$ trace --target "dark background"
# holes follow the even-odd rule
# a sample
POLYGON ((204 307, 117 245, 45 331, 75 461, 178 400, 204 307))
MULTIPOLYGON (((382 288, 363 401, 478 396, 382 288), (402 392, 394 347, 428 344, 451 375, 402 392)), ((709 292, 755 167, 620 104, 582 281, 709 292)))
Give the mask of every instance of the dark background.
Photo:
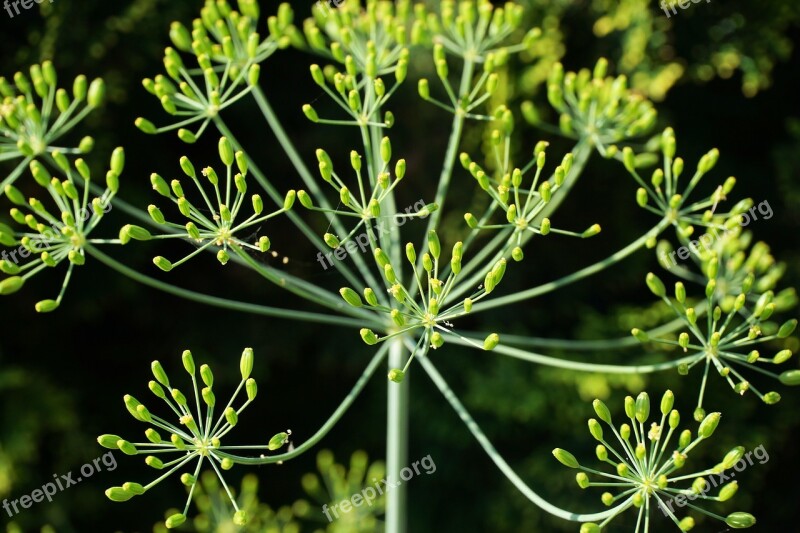
MULTIPOLYGON (((41 274, 18 295, 3 297, 0 318, 0 498, 16 498, 104 453, 94 440, 99 433, 138 435, 142 428, 123 410, 122 393, 148 398, 149 362, 157 358, 177 377, 183 348, 216 370, 218 394, 237 383, 239 353, 247 345, 255 348, 260 395, 235 433, 240 442, 262 441, 288 427, 300 443, 325 421, 350 388, 373 353, 352 330, 234 313, 194 304, 145 288, 92 261, 75 272, 65 303, 54 315, 36 315, 33 303, 56 292, 64 271, 41 274)), ((53 58, 66 87, 79 72, 107 79, 109 102, 73 134, 95 136, 93 166, 100 169, 115 146, 124 145, 128 155, 121 197, 142 208, 156 199, 147 179, 151 172, 175 176, 180 155, 190 155, 197 165, 214 162, 216 137, 210 130, 195 147, 182 144, 171 134, 149 137, 132 126, 138 115, 162 124, 166 115, 139 82, 162 71, 161 58, 171 20, 191 21, 202 2, 58 0, 10 19, 0 10, 0 65, 5 76, 44 58, 53 58)), ((585 426, 593 396, 603 396, 617 413, 625 396, 646 388, 656 398, 669 386, 687 420, 700 385, 697 372, 683 379, 674 372, 624 378, 572 374, 450 346, 434 354, 438 366, 493 442, 532 487, 560 506, 587 512, 601 510, 600 491, 579 491, 570 472, 553 461, 550 450, 557 446, 591 458, 593 445, 585 426)), ((795 49, 784 61, 774 56, 773 84, 749 98, 742 94, 741 73, 701 83, 690 69, 658 106, 660 126, 674 126, 680 152, 690 166, 712 146, 722 154, 713 179, 740 178, 734 196, 769 201, 776 216, 751 228, 789 268, 780 288, 797 284, 800 139, 800 57, 795 49)), ((577 526, 552 519, 522 497, 496 469, 422 372, 412 370, 411 460, 430 454, 437 464, 436 475, 416 477, 410 487, 411 531, 576 531, 577 526)), ((725 413, 718 432, 697 457, 698 464, 713 464, 736 443, 752 449, 764 443, 770 461, 748 468, 731 503, 705 506, 714 513, 749 510, 759 518, 756 531, 787 531, 798 517, 798 392, 769 383, 784 396, 781 403, 772 407, 737 397, 712 374, 706 402, 725 413)), ((654 253, 640 253, 600 276, 549 296, 467 319, 459 327, 539 336, 600 338, 624 336, 653 300, 644 285, 644 273, 657 268, 654 253)), ((527 251, 525 262, 510 269, 502 289, 532 286, 575 270, 627 244, 655 222, 633 202, 635 187, 620 165, 594 156, 578 190, 559 212, 573 229, 601 222, 602 236, 583 243, 555 237, 527 251)), ((117 452, 118 470, 97 475, 16 518, 25 532, 49 523, 58 531, 150 531, 168 506, 182 506, 185 497, 176 477, 126 504, 112 504, 101 493, 108 486, 149 479, 153 471, 117 452)), ((790 2, 768 2, 762 7, 717 5, 697 4, 670 21, 673 51, 690 66, 703 63, 707 50, 738 41, 743 50, 769 55, 774 36, 763 29, 778 27, 782 38, 797 43, 799 18, 776 8, 790 2), (734 12, 747 22, 738 34, 713 41, 709 28, 734 12)), ((328 127, 309 124, 299 107, 323 96, 306 73, 312 57, 290 49, 262 64, 262 85, 304 158, 313 164, 313 149, 323 145, 342 165, 358 139, 328 127)), ((391 132, 395 153, 409 160, 409 177, 397 203, 404 206, 432 196, 448 134, 449 117, 418 100, 411 81, 391 104, 398 123, 391 132)), ((166 276, 156 272, 150 258, 165 251, 160 245, 134 244, 104 250, 140 271, 200 291, 240 300, 316 310, 237 265, 222 268, 209 254, 166 276)), ((359 448, 378 460, 384 452, 386 382, 379 372, 344 419, 321 443, 343 460, 359 448)), ((279 189, 300 188, 300 181, 252 102, 247 99, 223 115, 279 189)), ((599 4, 561 3, 558 14, 567 45, 564 63, 570 70, 593 65, 599 55, 614 57, 620 43, 593 38, 590 29, 599 4)), ((286 464, 252 469, 261 479, 260 499, 275 508, 303 497, 300 475, 315 469, 314 452, 286 464)), ((290 258, 287 270, 316 283, 339 288, 338 275, 320 268, 311 246, 291 233, 285 220, 267 229, 275 250, 290 258)), ((473 180, 459 168, 454 179, 453 208, 446 213, 444 235, 458 235, 460 216, 476 194, 473 180)), ((571 359, 635 361, 640 352, 563 354, 571 359)), ((116 209, 98 232, 111 238, 128 217, 116 209)), ((520 143, 526 151, 546 134, 527 128, 520 143)), ((464 147, 476 153, 480 129, 468 131, 464 147)), ((707 520, 695 530, 717 532, 725 525, 707 520)), ((316 106, 322 116, 334 111, 324 97, 316 106)), ((306 16, 311 3, 293 2, 300 18, 306 16)), ((235 486, 247 468, 236 468, 228 476, 235 486)), ((570 146, 555 141, 551 161, 570 146)), ((323 233, 324 220, 303 214, 323 233)), ((667 530, 671 525, 659 519, 653 530, 667 530)))

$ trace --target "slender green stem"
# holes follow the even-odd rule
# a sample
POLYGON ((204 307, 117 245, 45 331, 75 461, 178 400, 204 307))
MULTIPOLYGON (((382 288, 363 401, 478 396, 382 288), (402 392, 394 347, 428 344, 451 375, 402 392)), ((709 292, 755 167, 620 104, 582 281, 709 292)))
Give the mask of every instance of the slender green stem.
MULTIPOLYGON (((288 211, 287 216, 316 248, 322 254, 330 252, 330 249, 318 235, 302 219, 295 211, 288 211)), ((266 178, 252 159, 248 157, 248 167, 258 182, 277 205, 282 206, 284 199, 270 182, 266 178)), ((242 150, 247 154, 242 145, 236 138, 231 131, 221 119, 217 116, 215 123, 221 134, 227 137, 236 148, 242 150)), ((338 261, 333 263, 339 272, 346 278, 349 283, 358 286, 360 281, 343 261, 338 261)))
POLYGON ((618 511, 612 509, 600 513, 588 514, 579 514, 562 509, 548 502, 525 483, 494 447, 467 410, 460 401, 431 361, 426 356, 418 355, 417 357, 425 371, 462 420, 490 458, 501 471, 523 495, 540 508, 553 515, 566 520, 582 522, 602 520, 618 511))
MULTIPOLYGON (((629 374, 650 373, 675 368, 681 364, 690 362, 696 357, 693 355, 672 361, 652 364, 632 365, 618 365, 587 363, 560 359, 499 344, 492 352, 513 357, 534 363, 553 367, 586 372, 594 372, 616 374, 629 374)), ((448 342, 464 346, 475 347, 470 341, 453 336, 448 336, 448 342)))
POLYGON ((214 453, 221 457, 227 457, 240 464, 259 465, 277 463, 295 458, 311 448, 324 437, 334 427, 356 399, 376 370, 381 364, 391 344, 386 343, 379 348, 352 389, 330 417, 318 430, 314 435, 290 452, 271 456, 254 457, 250 458, 237 456, 218 451, 214 453))
MULTIPOLYGON (((517 347, 529 347, 592 351, 597 350, 627 348, 641 345, 641 342, 631 335, 625 337, 612 339, 584 340, 560 339, 523 336, 525 335, 511 335, 503 334, 502 339, 505 344, 511 344, 517 347)), ((674 319, 667 323, 656 328, 646 331, 649 337, 659 337, 677 330, 685 325, 684 319, 680 317, 674 319)), ((485 339, 489 332, 463 332, 463 337, 479 340, 485 339)), ((698 306, 695 311, 701 316, 701 310, 698 306)))
MULTIPOLYGON (((364 319, 360 318, 341 317, 333 315, 287 309, 248 303, 213 296, 177 287, 142 274, 119 262, 87 243, 84 248, 88 254, 107 266, 140 283, 173 295, 195 302, 241 312, 266 316, 305 321, 350 327, 364 327, 364 319)), ((370 323, 375 327, 381 327, 381 323, 375 321, 370 323)))
MULTIPOLYGON (((288 136, 269 102, 260 87, 255 87, 252 93, 263 115, 273 132, 273 133, 290 160, 306 186, 310 192, 323 209, 331 209, 330 204, 298 152, 292 141, 288 136)), ((352 254, 356 266, 366 283, 376 287, 380 285, 369 266, 359 254, 352 254)), ((340 236, 349 233, 335 215, 330 215, 329 221, 340 236)), ((381 293, 380 299, 384 298, 381 293)))
MULTIPOLYGON (((395 488, 386 494, 386 533, 404 533, 407 529, 407 486, 400 481, 400 471, 408 465, 409 380, 407 375, 401 383, 395 383, 387 380, 388 391, 387 408, 387 454, 386 463, 387 479, 390 484, 396 484, 395 488)), ((403 359, 404 353, 403 341, 401 337, 397 337, 389 341, 389 369, 404 367, 405 363, 403 359)))
POLYGON ((561 278, 527 290, 475 304, 472 313, 483 311, 536 297, 553 291, 602 271, 627 257, 644 246, 649 239, 657 235, 671 224, 664 218, 653 228, 632 243, 608 257, 589 266, 561 278))

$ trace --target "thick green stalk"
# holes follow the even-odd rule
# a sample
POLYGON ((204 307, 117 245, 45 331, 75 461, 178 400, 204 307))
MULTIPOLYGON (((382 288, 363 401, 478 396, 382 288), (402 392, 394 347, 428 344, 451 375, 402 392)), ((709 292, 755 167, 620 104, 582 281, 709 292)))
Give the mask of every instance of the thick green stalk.
MULTIPOLYGON (((408 431, 409 415, 408 411, 409 395, 408 375, 400 384, 387 380, 387 455, 386 462, 388 483, 397 485, 386 494, 386 505, 385 528, 386 533, 405 533, 407 529, 407 489, 400 479, 399 474, 402 469, 408 465, 408 431)), ((401 337, 397 337, 389 341, 390 348, 388 362, 389 369, 396 368, 403 368, 405 364, 403 342, 401 337)))

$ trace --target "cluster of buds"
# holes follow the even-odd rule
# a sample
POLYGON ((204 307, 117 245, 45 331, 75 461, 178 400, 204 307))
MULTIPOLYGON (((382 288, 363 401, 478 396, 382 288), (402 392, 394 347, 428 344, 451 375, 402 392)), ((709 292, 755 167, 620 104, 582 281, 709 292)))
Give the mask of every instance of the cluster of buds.
MULTIPOLYGON (((366 327, 360 330, 361 339, 368 345, 374 345, 394 337, 420 331, 418 342, 403 369, 392 369, 388 375, 392 381, 401 382, 418 351, 427 352, 428 348, 438 349, 444 344, 446 336, 453 335, 469 343, 475 343, 453 332, 450 321, 469 313, 475 303, 492 293, 503 278, 506 268, 506 259, 499 259, 485 275, 484 282, 471 296, 452 302, 450 296, 455 287, 462 268, 463 243, 459 241, 453 247, 449 268, 442 264, 440 240, 435 230, 431 230, 427 237, 427 250, 421 257, 422 272, 417 268, 417 254, 413 243, 406 244, 406 258, 413 271, 413 289, 409 291, 409 285, 403 282, 396 268, 402 266, 392 264, 388 255, 380 248, 375 250, 374 257, 389 287, 388 291, 399 307, 381 305, 374 290, 368 286, 363 292, 363 299, 353 288, 345 287, 340 290, 341 297, 350 305, 356 307, 367 307, 389 319, 388 333, 381 337, 366 327), (412 296, 418 289, 421 301, 417 303, 412 296)), ((483 350, 493 350, 499 342, 499 336, 493 332, 484 341, 483 350)))
POLYGON ((221 445, 221 439, 237 425, 241 413, 257 396, 257 384, 251 376, 255 355, 250 347, 243 351, 240 361, 241 382, 215 422, 216 397, 213 390, 214 376, 209 366, 204 364, 198 370, 191 352, 185 351, 182 356, 183 367, 191 378, 195 401, 191 402, 179 388, 173 387, 161 363, 155 360, 151 366, 155 380, 149 382, 149 388, 154 395, 163 400, 178 419, 178 423, 173 423, 152 413, 133 396, 125 395, 124 402, 129 413, 138 421, 152 426, 145 431, 147 442, 130 442, 117 435, 105 434, 98 437, 99 444, 108 449, 119 450, 128 455, 145 455, 145 463, 153 469, 165 472, 147 485, 130 482, 106 490, 106 496, 112 501, 123 502, 146 492, 168 477, 195 461, 196 465, 192 474, 185 472, 180 477, 181 482, 189 488, 189 495, 183 512, 173 514, 166 521, 166 527, 171 529, 179 526, 185 522, 202 467, 207 460, 222 484, 235 511, 234 523, 240 526, 248 522, 246 510, 240 509, 222 475, 222 471, 231 469, 237 461, 247 459, 231 453, 243 449, 276 451, 289 441, 290 431, 282 432, 273 436, 266 445, 240 446, 229 447, 221 445), (238 409, 232 407, 243 388, 247 398, 238 409), (161 458, 172 453, 178 458, 171 460, 161 458), (205 386, 199 390, 198 375, 205 386))
POLYGON ((26 198, 22 191, 13 185, 7 184, 2 191, 14 206, 10 211, 11 218, 25 228, 18 232, 0 222, 0 244, 17 249, 0 253, 0 271, 10 276, 0 281, 0 295, 11 294, 21 289, 26 281, 47 268, 54 268, 66 260, 69 265, 57 298, 42 300, 35 305, 37 312, 51 312, 58 308, 64 296, 74 267, 84 265, 86 258, 85 245, 103 242, 88 237, 112 207, 112 199, 119 189, 119 177, 124 168, 125 161, 124 150, 120 147, 113 152, 103 194, 90 199, 91 172, 87 163, 81 157, 74 161, 74 169, 67 156, 58 151, 49 154, 55 165, 64 176, 63 180, 51 175, 45 166, 37 160, 32 161, 29 167, 35 182, 46 191, 53 202, 55 209, 49 209, 39 198, 33 197, 26 198))
POLYGON ((797 325, 797 319, 787 320, 779 327, 769 321, 777 307, 771 290, 760 295, 754 305, 748 303, 747 296, 753 287, 754 277, 750 274, 742 283, 741 292, 735 299, 729 311, 725 312, 715 301, 719 263, 715 257, 708 262, 705 274, 708 280, 705 289, 707 313, 705 318, 699 317, 695 307, 688 302, 686 288, 682 282, 675 283, 675 300, 667 296, 664 284, 657 276, 651 273, 647 277, 647 285, 653 293, 671 307, 689 330, 680 333, 677 340, 670 338, 650 338, 644 331, 634 328, 632 334, 642 342, 653 342, 679 347, 687 355, 681 359, 678 370, 684 376, 695 366, 703 362, 704 372, 697 405, 694 415, 696 420, 700 420, 706 415, 702 405, 708 374, 712 367, 726 380, 734 391, 741 395, 751 389, 766 404, 776 404, 781 398, 777 392, 760 393, 737 369, 748 369, 777 380, 786 385, 800 385, 800 370, 786 370, 780 374, 765 370, 762 366, 780 365, 791 358, 792 350, 782 349, 772 357, 764 357, 753 346, 773 341, 787 339, 794 331, 797 325))
POLYGON ((635 155, 631 148, 627 147, 622 150, 622 160, 627 170, 640 186, 636 193, 636 199, 639 206, 669 220, 676 229, 679 239, 685 242, 695 233, 695 226, 705 227, 712 230, 726 232, 740 226, 740 215, 752 207, 753 201, 747 198, 737 203, 727 212, 718 211, 719 206, 733 189, 737 180, 731 176, 715 188, 713 193, 707 197, 693 202, 689 201, 690 196, 703 177, 713 169, 719 159, 719 151, 714 148, 700 158, 693 175, 685 187, 679 190, 678 181, 684 171, 684 160, 676 156, 676 140, 673 128, 666 128, 661 137, 661 147, 663 155, 663 168, 654 170, 648 184, 637 170, 639 156, 635 155))
POLYGON ((234 10, 226 0, 206 0, 200 17, 193 21, 191 31, 179 22, 174 22, 169 32, 174 47, 165 49, 164 64, 167 75, 159 75, 152 79, 145 79, 143 83, 146 90, 158 98, 166 112, 178 120, 174 124, 159 128, 148 120, 140 117, 135 125, 145 133, 154 134, 177 129, 179 139, 193 144, 220 112, 248 94, 259 82, 260 64, 280 48, 288 47, 291 43, 291 35, 297 31, 292 24, 293 14, 289 4, 280 4, 277 16, 268 17, 268 36, 264 39, 257 31, 260 9, 256 0, 238 0, 239 11, 234 10), (181 52, 191 55, 197 67, 188 67, 181 57, 181 52), (200 122, 196 132, 185 128, 200 122))
POLYGON ((491 120, 487 116, 472 113, 477 107, 490 98, 498 86, 499 78, 495 70, 506 63, 510 55, 530 49, 542 33, 538 27, 528 31, 521 43, 509 45, 502 44, 522 27, 523 6, 510 2, 498 8, 487 0, 457 2, 445 0, 441 4, 440 14, 431 14, 426 17, 419 33, 426 35, 433 46, 433 57, 436 73, 449 99, 449 105, 431 96, 428 78, 421 79, 418 84, 418 92, 423 99, 451 112, 482 120, 491 120), (483 63, 482 73, 475 83, 458 93, 451 85, 447 54, 454 55, 470 65, 483 63))
POLYGON ((386 471, 384 463, 380 461, 370 463, 367 453, 362 450, 355 451, 351 456, 348 467, 336 462, 332 451, 323 449, 317 455, 317 468, 319 473, 307 473, 301 479, 302 488, 312 501, 302 500, 295 502, 292 506, 298 517, 317 520, 320 507, 327 518, 349 531, 374 531, 382 526, 378 518, 385 511, 385 499, 384 488, 380 484, 385 481, 386 471), (360 495, 367 505, 353 506, 352 512, 340 513, 335 505, 350 499, 355 495, 360 495))
MULTIPOLYGON (((752 244, 753 236, 751 232, 742 230, 740 225, 724 233, 706 233, 684 247, 682 254, 696 263, 701 272, 706 272, 710 263, 715 260, 718 264, 718 269, 714 299, 724 312, 730 312, 746 281, 752 288, 746 295, 749 302, 756 302, 761 295, 770 290, 776 291, 773 301, 778 312, 788 310, 797 304, 796 289, 789 287, 777 292, 777 286, 786 269, 785 263, 779 263, 770 252, 770 248, 763 240, 752 244)), ((662 239, 657 246, 657 254, 661 264, 664 268, 678 274, 682 273, 674 259, 677 253, 668 241, 662 239)))
POLYGON ((702 418, 695 437, 689 429, 678 432, 681 417, 678 411, 673 409, 674 397, 672 391, 665 391, 660 404, 660 421, 646 426, 650 413, 650 399, 646 392, 639 393, 636 399, 630 396, 625 397, 625 413, 630 422, 616 427, 607 406, 599 399, 594 400, 593 405, 598 418, 610 428, 614 438, 610 440, 597 419, 589 419, 588 425, 591 436, 600 443, 596 447, 596 459, 613 467, 613 474, 583 466, 571 453, 559 448, 552 451, 555 458, 564 465, 581 471, 576 475, 577 484, 583 489, 590 487, 616 487, 617 495, 605 491, 600 498, 604 505, 614 508, 601 524, 583 523, 580 533, 598 533, 619 515, 632 507, 638 509, 637 532, 643 524, 644 531, 649 531, 651 509, 658 509, 672 520, 680 531, 690 531, 696 523, 690 515, 679 520, 674 513, 675 499, 701 513, 724 522, 732 528, 747 528, 755 524, 755 518, 748 513, 734 512, 724 518, 686 501, 685 499, 724 502, 733 497, 738 489, 738 481, 732 481, 722 485, 717 496, 706 495, 717 483, 713 476, 731 469, 742 460, 745 450, 741 445, 729 451, 718 465, 689 474, 679 473, 693 449, 712 436, 720 420, 720 413, 712 413, 702 418), (671 454, 667 449, 675 433, 678 441, 671 454), (676 483, 691 481, 691 487, 677 488, 676 483), (599 480, 592 481, 591 476, 600 476, 599 480), (610 441, 619 442, 618 449, 610 441))
MULTIPOLYGON (((172 201, 188 222, 183 225, 167 221, 160 208, 151 204, 147 209, 154 222, 167 228, 170 232, 153 238, 162 239, 181 238, 197 245, 197 249, 180 260, 173 263, 160 255, 152 260, 156 266, 165 271, 169 271, 189 260, 210 247, 218 248, 216 257, 223 266, 230 260, 229 250, 242 255, 244 248, 264 253, 270 249, 270 239, 262 235, 254 245, 238 237, 239 233, 255 226, 259 226, 268 220, 291 209, 296 197, 294 190, 288 192, 280 209, 264 215, 264 203, 259 194, 249 196, 253 214, 241 221, 236 220, 247 199, 247 162, 243 151, 235 152, 229 140, 223 136, 219 142, 219 156, 226 169, 220 187, 220 177, 212 167, 206 167, 198 174, 190 160, 185 156, 181 158, 180 165, 185 175, 192 180, 205 204, 203 208, 196 207, 186 196, 180 180, 174 178, 169 185, 158 173, 151 176, 151 183, 156 192, 172 201), (212 185, 212 191, 209 195, 205 189, 205 180, 212 185)), ((128 225, 121 230, 121 239, 124 245, 131 237, 142 241, 151 236, 144 228, 128 225)))
POLYGON ((75 78, 71 94, 66 90, 57 86, 57 74, 52 62, 46 61, 41 64, 31 65, 28 78, 23 72, 17 72, 13 77, 13 85, 5 77, 0 77, 0 154, 0 161, 22 160, 11 173, 4 177, 0 184, 0 197, 4 194, 4 186, 12 184, 23 172, 33 158, 58 151, 63 154, 89 153, 94 145, 92 137, 84 137, 77 147, 59 147, 55 143, 102 103, 105 95, 105 86, 102 79, 95 79, 90 85, 83 74, 75 78))
POLYGON ((389 137, 383 137, 379 148, 380 160, 376 179, 366 183, 362 174, 362 156, 354 149, 350 155, 350 165, 356 176, 357 188, 359 192, 354 194, 335 170, 332 160, 326 151, 320 148, 316 152, 319 171, 322 178, 338 195, 338 205, 335 210, 316 206, 311 196, 304 189, 297 192, 298 199, 305 208, 331 215, 358 218, 358 222, 347 235, 340 237, 328 232, 324 236, 324 240, 331 248, 336 249, 344 245, 354 237, 362 226, 367 226, 371 244, 375 247, 377 240, 372 223, 381 226, 382 220, 388 218, 396 222, 401 219, 424 218, 437 209, 435 204, 428 205, 414 213, 395 213, 391 215, 384 215, 381 205, 406 176, 406 160, 400 159, 395 162, 393 176, 389 169, 392 157, 392 146, 389 137))
POLYGON ((396 8, 392 3, 369 0, 365 10, 356 2, 346 2, 338 9, 327 12, 315 9, 315 17, 305 20, 304 30, 310 51, 345 66, 342 72, 332 64, 322 68, 316 64, 311 65, 312 80, 327 93, 349 116, 352 120, 338 120, 320 119, 315 109, 309 104, 303 105, 303 112, 309 120, 325 124, 388 127, 394 124, 393 114, 388 110, 380 117, 381 110, 406 78, 409 52, 408 48, 407 25, 410 15, 410 2, 399 2, 396 8), (393 75, 395 83, 388 89, 384 78, 393 75))
POLYGON ((470 228, 479 230, 490 229, 507 230, 509 234, 509 247, 513 247, 510 256, 519 262, 523 259, 522 245, 533 235, 547 235, 552 232, 582 238, 592 237, 601 231, 599 224, 595 224, 581 233, 552 228, 550 219, 543 215, 548 206, 563 184, 573 164, 573 157, 571 153, 567 154, 556 168, 550 180, 540 180, 546 159, 545 150, 548 144, 542 140, 535 147, 532 161, 522 169, 518 168, 509 169, 507 162, 502 165, 506 170, 499 179, 492 179, 480 165, 470 159, 467 153, 462 153, 460 157, 461 164, 473 176, 480 186, 493 199, 493 207, 481 221, 471 213, 465 213, 464 218, 470 228), (505 213, 506 222, 499 224, 487 224, 483 222, 498 208, 505 213), (535 172, 531 184, 526 188, 522 188, 523 177, 535 167, 535 172))
MULTIPOLYGON (((615 78, 607 76, 608 64, 607 59, 601 58, 593 70, 583 69, 578 72, 566 72, 559 62, 553 68, 548 81, 548 101, 560 114, 559 124, 561 132, 570 137, 587 139, 605 158, 618 155, 617 143, 646 134, 655 124, 656 112, 651 102, 628 88, 627 76, 621 75, 615 78)), ((533 104, 527 102, 523 107, 523 114, 529 122, 536 124, 541 121, 533 104)))

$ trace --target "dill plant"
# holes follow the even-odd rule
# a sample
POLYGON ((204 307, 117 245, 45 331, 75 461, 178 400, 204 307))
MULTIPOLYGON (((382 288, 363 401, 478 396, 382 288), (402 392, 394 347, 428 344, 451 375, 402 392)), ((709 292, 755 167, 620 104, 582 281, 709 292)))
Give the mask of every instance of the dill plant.
MULTIPOLYGON (((765 342, 768 350, 792 336, 796 320, 776 321, 796 300, 792 290, 776 291, 782 270, 771 256, 752 250, 735 221, 753 205, 748 198, 723 209, 736 181, 712 177, 720 153, 713 148, 693 166, 679 158, 673 129, 657 130, 657 109, 601 58, 593 68, 570 72, 556 62, 547 70, 547 98, 559 121, 548 125, 533 102, 512 110, 498 94, 501 72, 518 53, 546 56, 539 28, 524 28, 524 7, 512 1, 497 7, 486 1, 443 1, 433 10, 423 3, 346 0, 337 10, 315 5, 309 18, 299 22, 288 3, 266 16, 256 0, 208 0, 192 24, 172 23, 162 72, 142 84, 162 108, 135 121, 145 135, 172 134, 187 145, 212 135, 219 154, 177 161, 174 176, 151 175, 154 202, 142 209, 116 198, 125 161, 122 148, 113 152, 104 185, 96 183, 84 158, 69 159, 91 151, 91 138, 74 148, 57 147, 57 141, 102 102, 103 82, 76 79, 71 93, 57 87, 56 71, 49 62, 0 81, 2 95, 0 160, 17 162, 1 184, 15 226, 0 224, 0 243, 26 251, 24 264, 3 258, 0 294, 16 293, 37 272, 67 260, 70 265, 58 297, 36 303, 37 312, 54 312, 61 302, 74 267, 93 259, 139 282, 198 303, 273 317, 326 324, 360 337, 374 354, 349 394, 317 432, 284 451, 290 432, 280 432, 266 442, 245 446, 222 444, 258 391, 251 374, 256 354, 245 348, 240 361, 241 381, 225 407, 218 405, 213 372, 186 351, 180 359, 192 385, 188 396, 175 386, 157 360, 148 387, 173 413, 166 419, 129 394, 123 398, 129 414, 148 427, 141 442, 106 433, 98 438, 100 445, 143 459, 156 473, 148 483, 126 482, 105 492, 113 502, 132 500, 174 475, 189 491, 185 505, 165 520, 168 529, 185 523, 204 463, 210 464, 234 511, 233 522, 243 526, 250 518, 223 478, 230 467, 283 463, 313 448, 335 426, 380 367, 388 378, 386 478, 394 482, 408 461, 410 374, 426 373, 502 473, 531 502, 552 515, 582 524, 581 531, 598 531, 629 507, 638 509, 637 531, 649 529, 650 517, 669 490, 724 502, 736 491, 726 485, 718 496, 706 496, 704 480, 687 489, 669 489, 671 482, 701 478, 714 469, 672 478, 690 449, 714 434, 721 413, 705 414, 704 391, 711 368, 729 382, 734 391, 775 405, 780 394, 756 389, 740 371, 754 371, 789 386, 800 384, 800 371, 782 366, 793 354, 784 347, 769 358, 752 348, 765 342), (600 498, 611 509, 581 514, 551 504, 515 472, 487 438, 433 362, 430 353, 447 345, 453 350, 481 350, 571 371, 628 374, 704 369, 694 418, 700 423, 696 438, 682 432, 674 455, 663 455, 679 420, 670 391, 662 398, 660 419, 644 434, 650 410, 647 392, 626 400, 625 412, 631 423, 614 426, 609 409, 597 399, 594 410, 618 440, 622 451, 610 447, 597 420, 589 420, 590 434, 603 444, 597 458, 614 466, 616 475, 589 469, 560 447, 553 454, 565 466, 583 470, 576 479, 581 488, 597 485, 586 473, 610 477, 625 491, 600 498), (663 265, 677 281, 672 299, 659 275, 642 272, 642 285, 673 309, 678 318, 650 331, 632 330, 632 338, 595 343, 606 348, 629 346, 631 339, 680 347, 683 356, 657 364, 594 364, 529 351, 530 344, 493 331, 468 331, 458 324, 464 316, 530 300, 601 273, 637 252, 664 255, 668 230, 684 245, 699 227, 732 230, 711 250, 696 251, 687 266, 663 265), (599 261, 535 287, 506 287, 505 273, 527 259, 526 250, 547 249, 551 233, 575 238, 574 246, 601 233, 600 222, 578 229, 559 216, 559 208, 580 186, 579 180, 593 154, 619 161, 618 169, 630 176, 632 201, 656 219, 637 239, 599 261), (171 273, 205 252, 214 253, 222 268, 231 262, 321 308, 310 311, 235 301, 168 284, 124 265, 99 248, 162 240, 177 241, 170 257, 154 256, 154 268, 171 273), (316 57, 307 79, 332 101, 335 114, 320 113, 312 104, 297 102, 310 127, 353 130, 361 141, 348 153, 331 153, 321 146, 311 161, 299 154, 259 83, 262 63, 291 46, 316 57), (434 196, 416 214, 401 211, 394 192, 421 179, 393 147, 391 128, 400 120, 391 110, 392 96, 408 88, 450 120, 449 135, 434 196), (370 252, 333 263, 342 280, 339 290, 321 286, 257 259, 272 248, 269 234, 253 239, 253 228, 267 228, 275 217, 287 217, 319 253, 352 246, 356 235, 367 234, 370 252), (297 172, 298 188, 282 191, 249 154, 256 142, 239 136, 224 117, 226 108, 251 100, 297 172), (465 212, 461 239, 443 243, 442 212, 460 209, 447 201, 455 179, 473 185, 488 199, 482 212, 465 212), (547 134, 570 138, 575 145, 568 153, 554 153, 545 139, 517 153, 521 116, 547 134), (89 238, 112 204, 132 218, 112 239, 89 238), (465 128, 475 126, 488 131, 489 158, 462 151, 465 128), (400 231, 379 231, 383 224, 417 218, 425 228, 422 242, 404 240, 400 231), (433 78, 415 77, 413 55, 432 60, 433 78), (718 180, 712 194, 695 198, 699 182, 718 180), (312 216, 325 220, 330 229, 320 236, 308 221, 312 216), (26 167, 34 181, 22 184, 26 167)), ((392 533, 408 530, 405 486, 385 495, 385 528, 392 533)), ((694 510, 738 528, 756 523, 745 511, 723 517, 693 505, 694 510)), ((695 518, 669 515, 680 530, 692 529, 695 518)), ((723 470, 740 458, 738 447, 723 458, 723 470)), ((570 340, 550 339, 552 346, 572 347, 570 340)))

